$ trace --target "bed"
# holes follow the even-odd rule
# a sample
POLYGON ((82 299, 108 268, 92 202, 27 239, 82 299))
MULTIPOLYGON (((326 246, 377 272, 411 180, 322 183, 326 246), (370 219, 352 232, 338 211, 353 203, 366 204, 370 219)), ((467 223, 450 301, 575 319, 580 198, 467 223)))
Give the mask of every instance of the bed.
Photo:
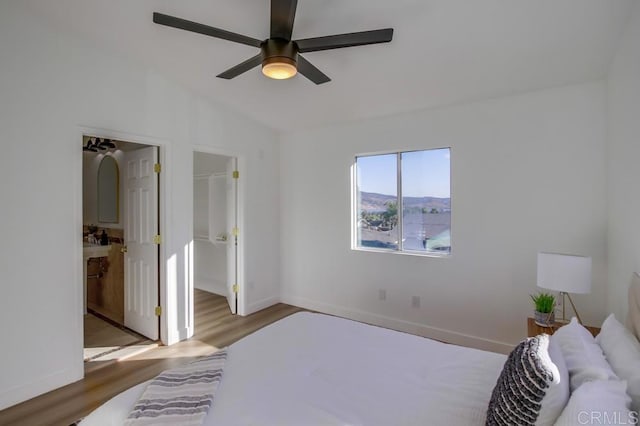
MULTIPOLYGON (((321 425, 481 425, 487 423, 487 410, 493 391, 507 361, 507 356, 453 345, 323 314, 303 312, 289 316, 246 337, 230 346, 222 379, 216 392, 214 403, 204 420, 203 425, 321 425)), ((147 381, 129 389, 110 400, 82 421, 81 426, 121 425, 146 387, 147 381)), ((586 381, 605 380, 599 376, 586 381)), ((635 285, 640 289, 640 278, 635 285)), ((640 350, 637 361, 640 367, 640 350)), ((628 409, 630 401, 624 401, 628 409)))

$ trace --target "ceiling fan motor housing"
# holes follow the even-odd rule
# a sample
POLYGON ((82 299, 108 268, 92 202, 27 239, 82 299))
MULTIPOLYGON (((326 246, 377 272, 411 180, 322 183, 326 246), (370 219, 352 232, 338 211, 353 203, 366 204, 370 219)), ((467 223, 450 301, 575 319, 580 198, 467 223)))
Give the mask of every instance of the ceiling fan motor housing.
POLYGON ((287 63, 297 68, 298 47, 295 42, 282 39, 273 38, 275 39, 266 39, 261 45, 261 50, 262 66, 277 62, 282 63, 287 63))

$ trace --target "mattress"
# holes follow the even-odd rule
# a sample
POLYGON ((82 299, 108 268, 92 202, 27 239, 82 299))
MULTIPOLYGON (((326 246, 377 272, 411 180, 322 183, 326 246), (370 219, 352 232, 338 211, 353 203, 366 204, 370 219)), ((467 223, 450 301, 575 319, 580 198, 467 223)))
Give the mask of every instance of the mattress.
MULTIPOLYGON (((216 393, 213 405, 205 420, 204 425, 404 425, 435 424, 484 425, 487 406, 495 383, 506 359, 504 355, 447 344, 416 336, 326 315, 303 312, 287 317, 248 336, 230 346, 222 380, 216 393)), ((121 425, 144 388, 145 382, 116 396, 95 411, 82 422, 83 426, 121 425)))

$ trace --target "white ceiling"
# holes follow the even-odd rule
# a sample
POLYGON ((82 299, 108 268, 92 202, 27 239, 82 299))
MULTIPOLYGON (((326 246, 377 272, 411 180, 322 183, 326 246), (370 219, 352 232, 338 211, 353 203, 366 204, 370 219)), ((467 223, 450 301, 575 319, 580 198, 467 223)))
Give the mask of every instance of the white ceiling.
POLYGON ((55 0, 39 0, 28 3, 32 11, 62 31, 69 31, 96 45, 167 74, 189 88, 273 128, 285 131, 507 95, 514 93, 599 79, 605 75, 634 0, 299 0, 293 35, 294 39, 389 27, 395 30, 392 43, 310 53, 303 55, 333 80, 318 87, 300 75, 290 80, 276 81, 263 77, 258 67, 232 80, 217 79, 215 75, 258 53, 258 49, 158 25, 152 23, 152 12, 157 11, 261 39, 267 38, 269 30, 269 0, 55 0))

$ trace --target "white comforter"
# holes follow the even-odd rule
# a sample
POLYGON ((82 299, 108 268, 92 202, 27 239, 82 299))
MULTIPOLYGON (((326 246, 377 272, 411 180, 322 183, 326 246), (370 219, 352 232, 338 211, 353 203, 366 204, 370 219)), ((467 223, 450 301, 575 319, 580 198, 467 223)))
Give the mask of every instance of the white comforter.
MULTIPOLYGON (((506 358, 502 355, 461 347, 321 314, 298 313, 262 329, 230 346, 224 374, 212 407, 205 421, 204 425, 324 425, 483 425, 490 394, 506 358)), ((120 394, 95 411, 82 422, 82 426, 121 425, 146 384, 140 384, 120 394)))

